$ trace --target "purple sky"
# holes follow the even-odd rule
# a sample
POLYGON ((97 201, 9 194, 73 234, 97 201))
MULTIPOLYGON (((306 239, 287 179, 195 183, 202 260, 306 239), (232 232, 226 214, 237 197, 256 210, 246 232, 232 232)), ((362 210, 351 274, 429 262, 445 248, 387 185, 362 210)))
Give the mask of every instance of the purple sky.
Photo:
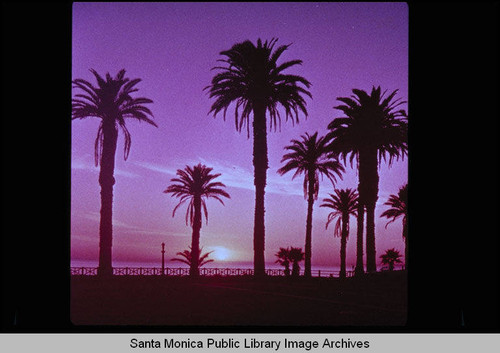
MULTIPOLYGON (((254 197, 252 155, 252 139, 234 129, 234 116, 228 115, 227 121, 207 115, 213 102, 203 90, 211 81, 220 51, 229 49, 235 43, 248 40, 279 38, 277 45, 293 43, 281 57, 281 62, 294 59, 303 59, 303 65, 293 67, 284 72, 302 75, 310 81, 313 99, 307 99, 309 116, 296 125, 283 121, 281 132, 268 133, 269 164, 266 194, 266 261, 273 264, 278 247, 296 246, 304 248, 307 204, 303 196, 301 176, 291 181, 292 172, 281 177, 277 174, 284 147, 305 132, 325 134, 329 122, 342 114, 332 107, 338 105, 337 97, 350 96, 352 87, 370 91, 373 84, 391 91, 399 88, 397 97, 408 98, 408 6, 403 3, 75 3, 73 7, 73 39, 72 76, 95 83, 90 67, 102 75, 108 72, 113 76, 124 67, 129 78, 141 78, 138 95, 154 100, 150 106, 159 128, 129 120, 127 125, 133 139, 129 160, 123 161, 123 136, 119 137, 115 169, 113 261, 118 262, 159 262, 161 243, 165 241, 167 260, 191 244, 191 228, 185 225, 184 207, 172 218, 172 211, 178 201, 163 193, 177 169, 200 162, 212 167, 226 185, 231 197, 223 206, 215 201, 208 201, 209 221, 201 229, 201 244, 205 250, 215 250, 216 264, 223 266, 222 257, 234 261, 253 261, 253 219, 254 197)), ((94 142, 99 122, 96 118, 72 121, 71 260, 97 260, 100 200, 97 168, 93 162, 94 142)), ((385 229, 386 219, 378 218, 385 208, 382 204, 407 181, 407 158, 389 167, 383 162, 380 169, 379 198, 376 213, 377 257, 390 247, 404 253, 400 221, 393 222, 385 229)), ((338 266, 340 238, 333 238, 333 224, 325 231, 328 210, 318 207, 323 197, 334 190, 326 178, 320 185, 320 196, 314 207, 312 266, 338 266)), ((351 232, 347 247, 347 268, 355 263, 356 221, 351 217, 351 232)), ((336 188, 357 188, 356 172, 347 165, 343 180, 337 183, 336 188)))

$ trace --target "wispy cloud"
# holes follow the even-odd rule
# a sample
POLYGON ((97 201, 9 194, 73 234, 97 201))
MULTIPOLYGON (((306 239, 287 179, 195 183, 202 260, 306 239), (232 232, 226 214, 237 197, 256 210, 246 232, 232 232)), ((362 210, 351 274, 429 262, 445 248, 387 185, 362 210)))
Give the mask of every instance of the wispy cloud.
POLYGON ((136 162, 132 162, 137 166, 153 171, 158 172, 163 174, 172 175, 172 176, 176 174, 176 168, 168 167, 154 163, 146 162, 134 161, 136 162))
MULTIPOLYGON (((255 190, 253 182, 254 178, 253 171, 232 163, 215 159, 208 161, 203 158, 199 158, 196 160, 189 160, 184 163, 187 165, 193 165, 201 163, 213 168, 215 173, 220 173, 221 175, 217 180, 225 184, 226 186, 248 190, 255 190)), ((300 178, 292 181, 290 177, 277 175, 276 170, 269 169, 267 183, 266 192, 278 194, 291 195, 303 195, 302 182, 300 178)), ((135 165, 157 172, 172 176, 176 174, 178 167, 167 166, 146 162, 134 162, 135 165)))
MULTIPOLYGON (((98 174, 100 170, 100 167, 96 167, 93 157, 88 154, 80 157, 73 157, 71 163, 71 170, 81 170, 88 171, 93 173, 98 174)), ((115 176, 120 176, 124 177, 133 178, 139 177, 139 175, 130 172, 115 168, 114 173, 115 176)))
MULTIPOLYGON (((180 237, 190 236, 189 232, 175 232, 166 230, 156 229, 150 229, 129 224, 120 220, 113 218, 112 222, 114 228, 119 228, 121 232, 125 233, 129 233, 145 235, 169 236, 173 236, 180 237)), ((95 222, 100 222, 100 212, 87 212, 81 216, 88 220, 95 222)))

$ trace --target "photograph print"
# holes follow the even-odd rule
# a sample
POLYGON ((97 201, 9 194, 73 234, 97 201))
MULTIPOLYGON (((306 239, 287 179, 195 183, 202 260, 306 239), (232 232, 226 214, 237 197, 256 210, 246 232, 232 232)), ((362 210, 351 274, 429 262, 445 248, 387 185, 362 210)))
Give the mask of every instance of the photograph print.
POLYGON ((72 9, 71 68, 71 114, 70 317, 74 326, 168 326, 403 327, 407 323, 408 195, 408 9, 407 3, 74 3, 72 9))

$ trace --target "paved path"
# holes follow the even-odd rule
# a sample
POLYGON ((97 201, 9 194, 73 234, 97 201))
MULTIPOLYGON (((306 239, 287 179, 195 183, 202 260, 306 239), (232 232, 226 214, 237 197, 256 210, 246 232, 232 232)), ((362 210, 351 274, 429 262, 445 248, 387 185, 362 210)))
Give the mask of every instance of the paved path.
POLYGON ((391 304, 390 298, 392 294, 385 291, 370 293, 366 291, 355 293, 347 289, 340 291, 333 285, 320 286, 304 282, 294 283, 279 282, 261 283, 251 281, 208 281, 204 280, 195 282, 187 280, 163 281, 142 280, 138 281, 134 280, 121 280, 114 283, 100 283, 96 281, 75 281, 72 286, 72 320, 74 324, 97 325, 110 325, 213 326, 331 326, 358 325, 366 326, 377 325, 404 325, 406 313, 405 306, 391 304))

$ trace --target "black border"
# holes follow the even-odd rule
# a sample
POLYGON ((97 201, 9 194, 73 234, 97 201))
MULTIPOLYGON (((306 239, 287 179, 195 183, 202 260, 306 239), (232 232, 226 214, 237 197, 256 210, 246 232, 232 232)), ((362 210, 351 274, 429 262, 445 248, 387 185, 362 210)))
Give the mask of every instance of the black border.
POLYGON ((497 143, 498 87, 498 23, 499 3, 449 4, 417 4, 410 1, 410 178, 410 234, 409 319, 406 327, 253 327, 247 328, 223 327, 199 327, 73 326, 69 319, 69 261, 70 151, 71 3, 2 4, 2 188, 2 332, 37 333, 153 333, 189 332, 210 333, 242 332, 365 333, 445 333, 500 332, 498 277, 498 165, 497 143))

